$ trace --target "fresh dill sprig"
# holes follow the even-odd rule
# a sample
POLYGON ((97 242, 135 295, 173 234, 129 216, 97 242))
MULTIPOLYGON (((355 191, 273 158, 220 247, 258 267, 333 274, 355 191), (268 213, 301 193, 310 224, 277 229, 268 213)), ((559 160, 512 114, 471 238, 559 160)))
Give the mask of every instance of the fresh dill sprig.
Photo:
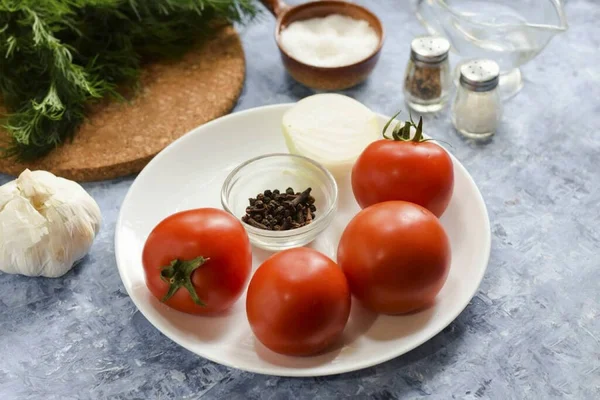
POLYGON ((139 77, 141 65, 147 60, 179 56, 221 22, 244 22, 255 15, 256 9, 252 0, 0 0, 0 93, 4 104, 9 111, 2 125, 10 137, 9 145, 0 149, 4 155, 26 161, 41 157, 65 141, 73 138, 84 119, 87 106, 92 102, 107 96, 119 97, 117 86, 123 83, 135 83, 139 77))

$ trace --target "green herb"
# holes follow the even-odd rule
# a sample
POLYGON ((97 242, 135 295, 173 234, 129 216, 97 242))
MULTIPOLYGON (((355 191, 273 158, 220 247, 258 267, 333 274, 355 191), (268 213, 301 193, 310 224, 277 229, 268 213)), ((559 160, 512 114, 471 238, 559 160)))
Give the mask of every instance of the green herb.
POLYGON ((0 93, 9 113, 2 126, 10 136, 8 145, 1 150, 5 156, 28 160, 43 156, 66 140, 71 139, 84 119, 86 110, 90 103, 106 96, 120 98, 117 84, 137 82, 142 63, 154 59, 179 56, 222 22, 243 22, 255 14, 254 0, 0 0, 0 93))

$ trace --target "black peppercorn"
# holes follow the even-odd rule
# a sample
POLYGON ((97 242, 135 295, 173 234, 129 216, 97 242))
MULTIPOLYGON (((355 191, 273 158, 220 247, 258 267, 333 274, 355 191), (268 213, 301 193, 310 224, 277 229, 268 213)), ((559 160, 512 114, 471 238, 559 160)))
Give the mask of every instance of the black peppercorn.
POLYGON ((273 230, 286 230, 298 228, 306 225, 314 221, 316 209, 314 197, 310 196, 311 187, 302 192, 295 192, 293 188, 289 187, 283 194, 279 189, 271 190, 265 190, 264 192, 257 194, 256 198, 249 198, 249 207, 246 208, 246 214, 241 219, 243 222, 260 229, 273 230))

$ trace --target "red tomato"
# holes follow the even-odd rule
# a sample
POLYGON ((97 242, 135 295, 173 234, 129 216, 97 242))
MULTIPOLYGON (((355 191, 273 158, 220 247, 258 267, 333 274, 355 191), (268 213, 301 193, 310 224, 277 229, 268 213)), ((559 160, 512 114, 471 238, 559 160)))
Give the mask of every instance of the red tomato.
POLYGON ((312 355, 323 351, 339 338, 349 317, 351 301, 349 288, 343 273, 336 263, 321 253, 309 248, 297 248, 278 253, 266 260, 257 270, 252 278, 247 292, 246 309, 249 323, 258 340, 269 349, 282 354, 299 356, 312 355))
POLYGON ((224 211, 210 208, 203 208, 176 213, 168 217, 158 224, 150 234, 145 244, 142 257, 147 286, 153 295, 174 309, 193 314, 209 314, 222 311, 230 307, 241 295, 246 285, 251 271, 252 261, 250 242, 240 221, 224 211))
POLYGON ((449 240, 439 220, 428 210, 416 204, 400 201, 393 201, 376 204, 363 210, 354 217, 343 233, 338 249, 338 262, 345 274, 353 295, 373 311, 386 314, 400 314, 419 310, 433 303, 434 299, 445 283, 449 270, 451 258, 449 240))
MULTIPOLYGON (((351 179, 354 196, 362 209, 374 204, 392 200, 400 200, 407 201, 421 205, 440 217, 448 206, 453 192, 454 180, 452 160, 446 151, 438 145, 430 141, 423 141, 419 128, 422 127, 422 120, 417 127, 418 134, 412 139, 398 133, 391 139, 384 139, 371 143, 359 157, 353 167, 351 179)), ((416 126, 408 120, 405 126, 416 126)))

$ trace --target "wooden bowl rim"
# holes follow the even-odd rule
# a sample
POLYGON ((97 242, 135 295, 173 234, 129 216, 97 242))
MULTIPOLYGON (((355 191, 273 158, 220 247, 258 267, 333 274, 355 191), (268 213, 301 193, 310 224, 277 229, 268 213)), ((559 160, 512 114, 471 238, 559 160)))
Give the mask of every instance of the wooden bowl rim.
POLYGON ((292 6, 284 10, 280 14, 277 19, 275 34, 275 38, 279 49, 286 57, 307 68, 318 71, 329 72, 340 72, 357 67, 373 59, 382 49, 385 39, 385 30, 380 18, 367 8, 363 6, 343 0, 317 0, 292 6), (354 63, 346 65, 334 67, 327 67, 311 65, 303 62, 290 55, 281 45, 280 36, 282 29, 282 22, 290 13, 294 13, 308 8, 328 6, 351 7, 358 9, 362 12, 368 14, 378 23, 381 34, 377 36, 379 37, 378 45, 373 52, 364 58, 354 63))

